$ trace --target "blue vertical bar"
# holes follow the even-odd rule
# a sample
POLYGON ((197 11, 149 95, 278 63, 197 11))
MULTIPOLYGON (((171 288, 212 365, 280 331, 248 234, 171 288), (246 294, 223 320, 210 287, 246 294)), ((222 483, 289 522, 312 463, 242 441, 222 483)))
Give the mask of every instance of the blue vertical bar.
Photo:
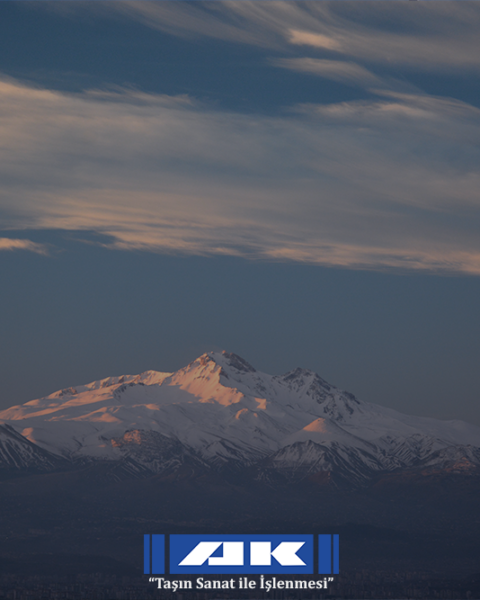
POLYGON ((150 574, 150 535, 145 533, 144 538, 144 574, 150 574))
POLYGON ((332 543, 332 536, 328 534, 322 534, 318 536, 318 574, 331 574, 332 570, 332 559, 331 555, 332 543))
POLYGON ((339 574, 339 535, 334 533, 333 538, 333 574, 339 574))
POLYGON ((152 537, 152 574, 165 574, 165 535, 158 535, 154 534, 152 537))

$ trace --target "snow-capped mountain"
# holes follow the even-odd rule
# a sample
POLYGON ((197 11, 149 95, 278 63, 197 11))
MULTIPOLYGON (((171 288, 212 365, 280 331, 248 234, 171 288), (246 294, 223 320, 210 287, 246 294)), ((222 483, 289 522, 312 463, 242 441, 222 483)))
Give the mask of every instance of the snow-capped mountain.
POLYGON ((419 466, 442 465, 465 470, 480 465, 480 428, 460 421, 444 421, 405 415, 391 409, 361 401, 329 384, 314 372, 299 368, 281 376, 272 376, 258 371, 236 354, 209 352, 175 373, 148 371, 136 376, 113 377, 74 388, 69 388, 0 412, 0 464, 13 460, 19 469, 34 462, 56 468, 56 460, 75 462, 98 460, 128 462, 129 471, 147 474, 173 472, 181 468, 214 470, 246 468, 259 479, 280 476, 295 480, 331 472, 356 482, 368 480, 375 473, 419 466))
POLYGON ((57 456, 41 448, 24 437, 8 424, 0 425, 0 471, 9 472, 13 472, 27 469, 47 472, 63 466, 65 462, 57 456))

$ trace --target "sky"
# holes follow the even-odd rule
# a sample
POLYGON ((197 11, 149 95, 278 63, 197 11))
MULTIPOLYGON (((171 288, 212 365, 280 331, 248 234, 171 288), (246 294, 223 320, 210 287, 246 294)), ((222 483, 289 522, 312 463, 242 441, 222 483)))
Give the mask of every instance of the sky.
POLYGON ((236 352, 262 371, 278 375, 299 366, 314 370, 330 382, 366 400, 418 415, 480 423, 480 235, 480 36, 480 4, 447 2, 278 2, 270 0, 122 2, 50 2, 37 0, 0 2, 0 317, 1 408, 108 376, 147 370, 175 371, 209 349, 236 352))

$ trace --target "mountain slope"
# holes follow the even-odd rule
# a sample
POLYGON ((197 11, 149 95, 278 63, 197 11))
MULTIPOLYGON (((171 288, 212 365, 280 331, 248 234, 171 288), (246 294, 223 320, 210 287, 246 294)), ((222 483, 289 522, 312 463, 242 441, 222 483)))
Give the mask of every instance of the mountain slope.
POLYGON ((58 469, 64 466, 64 461, 33 443, 20 434, 13 428, 7 424, 0 425, 0 476, 8 476, 23 471, 35 471, 46 472, 58 469))
POLYGON ((375 473, 424 465, 451 464, 450 457, 461 456, 467 466, 480 464, 480 428, 458 421, 442 421, 405 415, 393 410, 361 401, 351 394, 335 388, 310 370, 296 369, 282 376, 273 376, 257 371, 243 359, 234 354, 209 352, 175 373, 146 372, 136 376, 113 377, 75 388, 65 389, 40 399, 0 412, 0 419, 35 448, 70 461, 91 460, 128 461, 130 469, 151 473, 168 473, 187 466, 191 470, 255 467, 258 478, 280 474, 288 479, 306 478, 320 472, 332 472, 357 483, 370 478, 375 473))

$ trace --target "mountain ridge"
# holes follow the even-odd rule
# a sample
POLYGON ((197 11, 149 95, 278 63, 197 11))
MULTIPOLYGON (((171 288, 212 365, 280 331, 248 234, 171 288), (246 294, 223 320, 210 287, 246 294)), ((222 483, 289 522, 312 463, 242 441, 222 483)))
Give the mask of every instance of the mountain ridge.
POLYGON ((258 371, 243 358, 225 351, 206 353, 174 373, 147 371, 138 375, 121 375, 58 391, 52 394, 0 412, 0 467, 7 464, 7 450, 13 446, 5 431, 15 431, 17 445, 23 444, 25 460, 16 466, 10 455, 9 469, 27 469, 29 451, 32 456, 30 469, 41 463, 40 455, 33 458, 36 449, 48 456, 53 468, 65 467, 65 462, 98 461, 128 462, 129 468, 145 474, 171 473, 187 464, 196 470, 248 469, 254 478, 293 481, 327 473, 357 485, 367 482, 379 473, 425 466, 443 468, 463 460, 463 468, 475 470, 480 466, 480 428, 461 421, 442 421, 430 418, 409 416, 394 410, 359 400, 353 394, 338 389, 310 370, 297 368, 283 375, 272 376, 258 371))

